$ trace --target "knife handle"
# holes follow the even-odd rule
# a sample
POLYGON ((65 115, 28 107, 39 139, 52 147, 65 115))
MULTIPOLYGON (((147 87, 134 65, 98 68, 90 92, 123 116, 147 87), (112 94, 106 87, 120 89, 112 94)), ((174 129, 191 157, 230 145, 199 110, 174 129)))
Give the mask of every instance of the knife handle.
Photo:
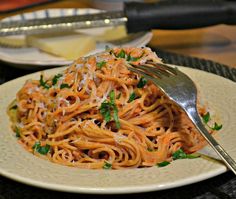
POLYGON ((162 0, 156 3, 142 3, 132 2, 124 4, 124 10, 125 14, 128 19, 127 24, 127 28, 128 32, 136 32, 145 30, 156 29, 169 29, 173 30, 198 28, 203 27, 220 24, 236 25, 236 1, 210 0, 168 0, 162 1, 162 0))

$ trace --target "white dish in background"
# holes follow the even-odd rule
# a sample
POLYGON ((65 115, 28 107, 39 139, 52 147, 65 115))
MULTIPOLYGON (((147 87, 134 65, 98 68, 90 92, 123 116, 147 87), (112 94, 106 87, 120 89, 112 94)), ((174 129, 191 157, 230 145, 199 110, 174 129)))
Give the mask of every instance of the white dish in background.
MULTIPOLYGON (((135 169, 113 170, 89 170, 62 166, 37 157, 28 152, 19 144, 10 127, 10 123, 6 111, 8 105, 15 97, 16 92, 19 90, 27 79, 39 79, 41 73, 34 73, 6 83, 0 86, 0 93, 6 93, 0 96, 0 124, 1 128, 0 137, 0 174, 17 181, 42 188, 69 192, 101 194, 112 194, 143 192, 160 190, 173 188, 197 182, 223 173, 227 170, 224 164, 219 161, 203 157, 195 159, 185 159, 173 161, 170 165, 162 168, 155 167, 135 169)), ((222 130, 215 135, 217 139, 231 156, 236 160, 236 150, 235 146, 236 140, 236 136, 235 132, 236 126, 236 108, 235 104, 236 98, 236 84, 228 79, 202 71, 194 69, 179 67, 184 72, 188 74, 198 86, 202 100, 220 117, 220 121, 223 125, 222 130)), ((63 68, 58 68, 45 71, 47 75, 57 74, 63 68)), ((211 148, 207 147, 205 151, 211 154, 213 152, 211 148)))
MULTIPOLYGON (((57 57, 43 52, 36 48, 8 48, 0 46, 0 60, 1 60, 15 67, 23 69, 28 69, 32 70, 37 69, 43 69, 48 68, 54 66, 62 66, 67 65, 73 62, 73 60, 67 60, 61 57, 57 57)), ((31 13, 27 13, 6 18, 1 21, 12 21, 22 19, 27 19, 44 18, 51 17, 66 16, 88 14, 97 13, 102 11, 94 9, 80 9, 74 8, 76 9, 52 9, 36 11, 31 13)), ((144 46, 151 40, 152 36, 152 32, 148 32, 141 36, 130 42, 122 44, 122 46, 128 46, 139 47, 144 46)), ((81 32, 95 35, 103 33, 108 28, 95 28, 92 30, 82 30, 81 32)), ((106 44, 109 46, 113 46, 112 44, 106 43, 102 43, 97 45, 97 49, 88 54, 92 54, 96 52, 103 51, 106 44)), ((23 37, 21 36, 14 36, 17 37, 23 37)))

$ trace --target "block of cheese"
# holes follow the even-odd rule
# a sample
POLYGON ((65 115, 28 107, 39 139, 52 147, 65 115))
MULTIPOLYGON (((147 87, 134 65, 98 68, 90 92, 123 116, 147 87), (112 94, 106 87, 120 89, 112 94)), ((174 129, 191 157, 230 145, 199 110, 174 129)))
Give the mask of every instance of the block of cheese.
POLYGON ((109 42, 109 41, 121 39, 127 36, 127 32, 125 26, 116 26, 118 27, 114 27, 110 29, 107 29, 103 34, 99 35, 96 36, 96 40, 101 42, 105 41, 103 42, 109 42))
POLYGON ((18 36, 12 36, 0 37, 0 45, 4 46, 15 47, 26 47, 25 37, 24 36, 20 36, 16 35, 18 36))
POLYGON ((42 34, 32 35, 26 36, 26 43, 30 46, 36 47, 37 48, 47 53, 58 56, 62 57, 69 60, 73 60, 85 55, 96 48, 96 42, 94 38, 90 36, 87 35, 70 32, 68 33, 60 33, 42 34))

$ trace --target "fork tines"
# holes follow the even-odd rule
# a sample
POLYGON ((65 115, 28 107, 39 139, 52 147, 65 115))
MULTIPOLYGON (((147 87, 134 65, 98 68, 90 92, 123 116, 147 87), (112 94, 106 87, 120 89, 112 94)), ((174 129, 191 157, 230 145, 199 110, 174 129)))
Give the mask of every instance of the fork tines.
POLYGON ((151 61, 147 61, 146 63, 151 65, 161 70, 162 71, 168 72, 168 73, 176 75, 177 73, 177 68, 176 67, 174 68, 165 64, 161 63, 156 63, 151 61))
POLYGON ((161 78, 164 76, 170 77, 168 76, 172 75, 176 75, 177 73, 177 68, 174 68, 164 64, 160 63, 155 63, 151 61, 147 61, 145 64, 137 65, 133 65, 131 64, 132 67, 129 69, 133 71, 134 72, 137 72, 145 76, 148 75, 152 77, 156 77, 161 78), (133 70, 132 69, 133 67, 133 70))

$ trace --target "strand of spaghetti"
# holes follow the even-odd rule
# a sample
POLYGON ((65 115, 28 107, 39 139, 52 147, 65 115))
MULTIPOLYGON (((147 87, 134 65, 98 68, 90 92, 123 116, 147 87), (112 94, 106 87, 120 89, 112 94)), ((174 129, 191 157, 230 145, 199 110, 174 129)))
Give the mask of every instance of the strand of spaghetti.
MULTIPOLYGON (((94 104, 89 104, 78 106, 78 110, 75 111, 64 116, 61 120, 63 122, 67 121, 74 117, 75 116, 87 111, 94 107, 96 107, 96 106, 95 102, 94 104)), ((53 113, 54 116, 57 116, 55 115, 57 114, 53 113)))
POLYGON ((163 104, 163 105, 167 111, 169 119, 169 126, 166 132, 169 133, 167 132, 171 132, 172 129, 174 124, 174 118, 171 108, 169 107, 165 104, 163 104))
MULTIPOLYGON (((169 112, 165 109, 164 110, 164 111, 159 112, 155 110, 149 113, 147 113, 144 115, 138 116, 134 118, 129 119, 128 121, 133 124, 136 125, 140 125, 154 121, 167 113, 169 112)), ((163 110, 163 107, 162 108, 163 110)))
POLYGON ((97 72, 97 77, 103 79, 104 80, 108 80, 116 82, 120 84, 133 85, 134 85, 138 82, 136 81, 129 81, 131 80, 127 81, 126 80, 115 77, 108 76, 98 73, 97 72))
POLYGON ((66 143, 70 141, 70 139, 64 139, 59 141, 51 140, 47 140, 46 143, 47 144, 53 147, 63 145, 63 143, 66 143))
POLYGON ((54 138, 64 136, 68 134, 73 133, 73 131, 75 131, 77 127, 78 126, 74 125, 73 126, 66 130, 62 131, 58 131, 57 133, 48 135, 48 138, 54 138))

